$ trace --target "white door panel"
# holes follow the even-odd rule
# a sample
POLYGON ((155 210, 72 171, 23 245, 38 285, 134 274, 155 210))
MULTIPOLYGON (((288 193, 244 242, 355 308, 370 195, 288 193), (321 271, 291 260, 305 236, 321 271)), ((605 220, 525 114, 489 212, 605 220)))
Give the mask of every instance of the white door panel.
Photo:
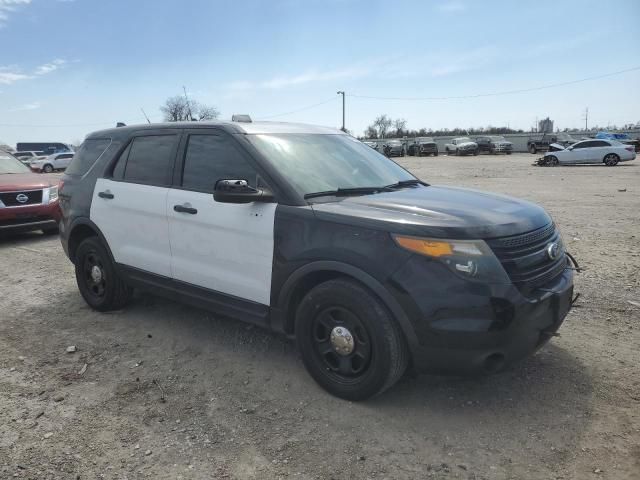
POLYGON ((215 202, 212 194, 173 189, 169 189, 167 207, 171 247, 173 275, 175 279, 191 284, 263 304, 269 305, 270 297, 273 256, 275 203, 261 203, 235 204, 215 202), (186 204, 197 210, 197 214, 174 212, 174 206, 186 204))
POLYGON ((98 179, 94 189, 89 218, 99 227, 106 239, 116 262, 168 277, 171 277, 171 253, 169 243, 168 221, 166 211, 168 188, 122 182, 105 179, 98 179), (107 192, 113 195, 112 199, 99 197, 99 192, 107 192))

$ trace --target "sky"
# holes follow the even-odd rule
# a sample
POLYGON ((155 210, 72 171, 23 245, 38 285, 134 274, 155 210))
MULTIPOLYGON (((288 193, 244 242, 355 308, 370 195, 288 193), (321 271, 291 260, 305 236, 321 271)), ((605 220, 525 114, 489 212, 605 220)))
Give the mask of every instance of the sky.
POLYGON ((640 40, 640 0, 493 1, 489 0, 405 0, 387 1, 337 0, 0 0, 0 142, 37 141, 80 142, 89 132, 113 126, 119 121, 130 124, 146 122, 142 108, 153 122, 163 120, 159 108, 168 97, 186 92, 191 98, 217 107, 223 120, 235 113, 246 113, 257 119, 300 122, 341 127, 343 102, 336 92, 346 91, 346 127, 359 136, 378 114, 407 119, 408 128, 463 128, 493 125, 529 130, 538 118, 550 116, 560 129, 584 126, 584 110, 589 107, 589 124, 602 126, 640 122, 640 67, 640 40), (601 76, 625 70, 629 71, 567 85, 538 89, 552 85, 601 76), (476 96, 527 89, 535 91, 489 96, 476 96))

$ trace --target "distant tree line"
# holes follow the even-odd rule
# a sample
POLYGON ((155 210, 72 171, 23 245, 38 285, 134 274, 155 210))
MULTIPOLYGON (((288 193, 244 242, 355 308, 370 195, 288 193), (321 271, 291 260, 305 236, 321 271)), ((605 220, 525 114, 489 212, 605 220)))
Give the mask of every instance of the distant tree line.
POLYGON ((218 118, 219 112, 216 107, 206 105, 181 95, 177 95, 167 99, 160 109, 164 116, 164 120, 168 122, 185 121, 199 121, 214 120, 218 118))
POLYGON ((493 127, 495 126, 446 129, 448 128, 440 129, 422 128, 418 130, 412 129, 407 129, 407 120, 400 118, 395 120, 384 114, 379 116, 366 128, 363 138, 371 139, 396 138, 400 138, 404 136, 411 137, 438 136, 459 136, 478 135, 520 133, 524 133, 523 129, 517 130, 506 127, 493 127))

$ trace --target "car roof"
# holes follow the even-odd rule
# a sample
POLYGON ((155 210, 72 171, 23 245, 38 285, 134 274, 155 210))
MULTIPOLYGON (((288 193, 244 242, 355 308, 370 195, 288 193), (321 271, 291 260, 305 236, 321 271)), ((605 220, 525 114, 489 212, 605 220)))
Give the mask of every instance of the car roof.
POLYGON ((127 135, 137 131, 183 128, 196 129, 200 128, 215 127, 221 128, 230 133, 245 134, 282 134, 286 133, 309 134, 334 134, 347 135, 340 130, 333 128, 299 123, 277 122, 265 122, 261 121, 253 122, 202 121, 204 122, 172 122, 132 125, 129 126, 119 127, 94 132, 86 138, 93 138, 107 135, 110 136, 116 136, 127 135))

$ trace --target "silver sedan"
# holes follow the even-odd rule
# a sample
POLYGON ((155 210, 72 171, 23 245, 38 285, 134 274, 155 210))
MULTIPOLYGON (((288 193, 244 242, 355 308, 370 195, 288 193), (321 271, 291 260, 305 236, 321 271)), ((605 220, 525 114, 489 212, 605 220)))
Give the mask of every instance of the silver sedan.
POLYGON ((632 145, 626 145, 613 140, 590 139, 578 142, 566 148, 548 152, 539 162, 540 165, 545 165, 550 166, 570 164, 598 164, 603 163, 608 166, 613 166, 623 161, 630 161, 636 159, 636 154, 632 145))

